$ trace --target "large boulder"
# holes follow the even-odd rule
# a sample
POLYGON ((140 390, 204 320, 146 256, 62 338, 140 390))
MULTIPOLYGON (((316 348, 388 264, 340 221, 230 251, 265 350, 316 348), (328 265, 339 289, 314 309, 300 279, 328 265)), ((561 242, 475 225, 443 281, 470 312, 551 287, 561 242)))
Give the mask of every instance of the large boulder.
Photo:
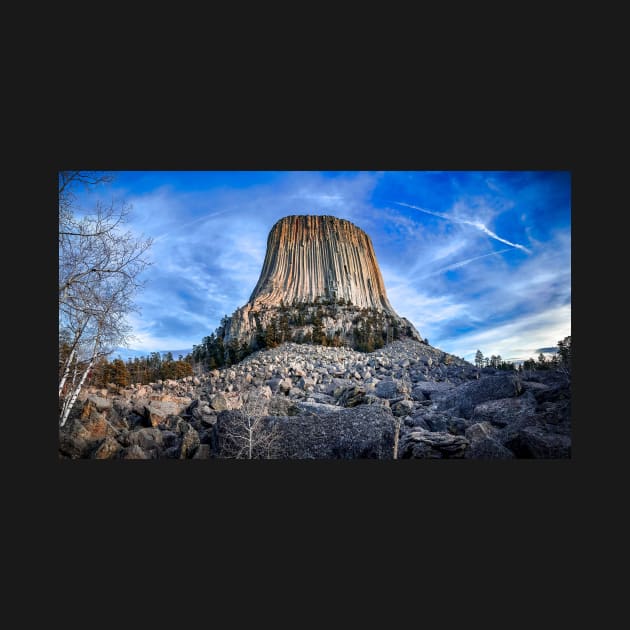
POLYGON ((60 428, 59 435, 59 452, 62 457, 76 459, 88 457, 95 444, 90 433, 76 417, 68 420, 65 426, 60 428))
POLYGON ((515 454, 495 439, 487 437, 475 441, 465 453, 465 458, 476 459, 513 459, 515 454))
POLYGON ((91 457, 94 459, 111 459, 116 458, 123 448, 118 441, 111 437, 106 437, 92 454, 91 457))
POLYGON ((139 445, 135 444, 128 447, 123 450, 120 455, 120 459, 127 460, 147 460, 152 459, 151 455, 143 450, 139 445))
POLYGON ((414 409, 414 405, 412 401, 408 400, 402 400, 394 404, 393 404, 391 408, 394 416, 401 417, 405 417, 412 413, 414 409))
POLYGON ((438 403, 441 410, 450 410, 455 415, 469 419, 473 414, 475 407, 480 403, 493 400, 518 396, 522 391, 519 379, 516 375, 505 374, 489 376, 460 385, 443 395, 438 403))
POLYGON ((375 395, 381 398, 391 399, 396 397, 403 393, 406 393, 406 389, 403 383, 399 380, 389 377, 387 377, 376 384, 375 391, 375 395))
POLYGON ((336 397, 340 406, 345 407, 354 407, 362 404, 366 404, 366 388, 362 386, 354 385, 353 385, 335 390, 338 395, 336 397))
POLYGON ((298 414, 314 414, 319 415, 334 412, 338 410, 339 406, 322 403, 303 401, 298 401, 296 405, 299 411, 298 414))
POLYGON ((459 458, 463 458, 469 445, 469 441, 463 436, 452 435, 448 433, 427 431, 418 427, 410 431, 404 433, 399 445, 398 458, 402 459, 417 458, 426 459, 459 458))
POLYGON ((100 397, 95 395, 90 395, 86 400, 84 408, 84 414, 85 412, 85 407, 92 407, 96 409, 96 411, 100 412, 108 410, 112 408, 112 400, 104 397, 100 397))
POLYGON ((182 425, 182 435, 180 459, 191 459, 200 444, 200 440, 198 432, 188 423, 184 422, 182 425))
POLYGON ((412 390, 412 399, 419 401, 424 399, 433 400, 438 400, 449 392, 454 389, 455 385, 453 383, 442 381, 439 382, 429 381, 417 383, 412 390))
POLYGON ((529 391, 517 398, 503 398, 484 402, 477 404, 474 408, 472 416, 477 422, 486 421, 498 427, 505 427, 516 419, 523 416, 531 416, 535 413, 536 399, 529 391))
POLYGON ((394 418, 389 410, 379 405, 361 405, 350 408, 340 408, 316 415, 299 415, 292 417, 279 417, 273 419, 279 435, 278 444, 279 457, 292 459, 344 459, 367 458, 389 459, 393 458, 394 430, 394 418))
POLYGON ((511 448, 518 457, 523 458, 548 459, 567 459, 571 457, 571 440, 570 436, 551 431, 544 424, 540 423, 535 425, 526 427, 519 431, 517 435, 509 442, 511 448))
POLYGON ((514 457, 513 453, 499 442, 496 438, 498 431, 488 420, 471 424, 465 431, 465 436, 470 443, 470 447, 465 454, 465 458, 476 459, 510 459, 514 457))
POLYGON ((291 416, 296 415, 300 412, 294 401, 282 395, 275 395, 270 399, 268 406, 268 414, 274 416, 291 416))
POLYGON ((194 455, 191 459, 209 459, 211 455, 210 445, 206 444, 200 444, 196 450, 194 455))
POLYGON ((144 413, 148 426, 156 427, 165 423, 167 418, 170 416, 176 416, 185 411, 188 405, 170 401, 150 401, 150 404, 144 406, 144 413))
POLYGON ((127 440, 129 446, 138 445, 145 451, 150 452, 154 451, 156 456, 158 456, 161 450, 163 443, 163 434, 158 427, 151 427, 149 428, 144 428, 128 433, 127 440))
POLYGON ((243 402, 239 394, 235 392, 219 392, 213 396, 210 406, 214 410, 219 412, 227 410, 238 409, 242 406, 243 402))

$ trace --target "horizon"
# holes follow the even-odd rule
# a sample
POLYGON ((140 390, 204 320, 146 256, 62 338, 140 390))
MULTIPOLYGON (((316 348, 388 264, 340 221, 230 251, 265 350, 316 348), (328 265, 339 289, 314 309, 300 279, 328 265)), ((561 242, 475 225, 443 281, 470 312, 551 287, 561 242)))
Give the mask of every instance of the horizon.
POLYGON ((571 177, 568 171, 321 172, 301 171, 127 171, 114 173, 116 180, 78 198, 87 213, 97 202, 126 201, 133 207, 126 228, 138 235, 155 239, 149 253, 154 264, 142 275, 147 284, 136 300, 142 312, 129 318, 136 340, 129 345, 133 356, 191 348, 215 330, 222 318, 247 302, 261 272, 269 231, 276 222, 287 215, 326 215, 348 220, 367 233, 372 241, 390 303, 400 316, 408 318, 432 346, 472 362, 478 348, 487 356, 500 354, 505 361, 521 361, 537 356, 536 350, 552 347, 571 332, 571 177))

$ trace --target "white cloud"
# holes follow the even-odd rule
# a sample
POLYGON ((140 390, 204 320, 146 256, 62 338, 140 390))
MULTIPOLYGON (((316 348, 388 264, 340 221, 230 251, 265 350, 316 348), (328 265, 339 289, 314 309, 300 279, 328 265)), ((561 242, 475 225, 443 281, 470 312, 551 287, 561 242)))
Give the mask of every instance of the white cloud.
POLYGON ((557 341, 571 334, 571 305, 567 305, 546 309, 534 314, 516 318, 511 322, 492 327, 485 327, 481 330, 448 339, 440 339, 441 348, 453 354, 472 360, 477 349, 481 350, 485 356, 501 355, 504 360, 522 360, 537 356, 536 349, 555 345, 557 341))
POLYGON ((477 220, 471 220, 429 210, 413 205, 401 202, 393 202, 400 205, 408 207, 446 220, 465 225, 469 225, 480 230, 492 238, 503 243, 522 250, 529 254, 531 253, 531 250, 520 244, 514 243, 497 235, 496 233, 487 228, 485 224, 477 220))

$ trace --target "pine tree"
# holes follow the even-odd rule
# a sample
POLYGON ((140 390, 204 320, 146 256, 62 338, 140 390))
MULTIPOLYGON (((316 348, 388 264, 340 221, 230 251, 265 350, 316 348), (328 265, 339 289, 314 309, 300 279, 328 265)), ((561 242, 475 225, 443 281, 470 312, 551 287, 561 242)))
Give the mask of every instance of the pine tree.
POLYGON ((108 380, 118 386, 125 387, 129 385, 130 379, 129 373, 125 364, 120 357, 111 362, 108 376, 109 376, 108 380))
POLYGON ((558 350, 559 361, 562 367, 566 369, 570 370, 571 366, 572 351, 571 350, 571 336, 568 336, 563 339, 557 342, 558 350))
POLYGON ((484 357, 481 351, 479 349, 476 351, 475 358, 475 363, 476 367, 481 369, 483 366, 484 361, 484 357))

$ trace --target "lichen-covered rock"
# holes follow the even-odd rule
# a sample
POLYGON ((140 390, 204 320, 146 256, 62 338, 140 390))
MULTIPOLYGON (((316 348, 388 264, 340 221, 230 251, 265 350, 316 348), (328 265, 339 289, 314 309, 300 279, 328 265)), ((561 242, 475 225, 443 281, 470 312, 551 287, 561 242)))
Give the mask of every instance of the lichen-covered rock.
POLYGON ((111 437, 106 437, 103 441, 91 455, 92 459, 114 459, 121 452, 122 448, 121 444, 118 441, 111 437))
POLYGON ((188 423, 183 423, 181 435, 182 437, 180 459, 191 458, 200 444, 199 433, 188 423))
POLYGON ((393 459, 394 429, 394 418, 387 408, 375 405, 361 405, 353 408, 340 408, 336 410, 314 415, 300 415, 292 417, 280 417, 275 419, 279 434, 280 457, 290 459, 345 459, 364 458, 393 459))
POLYGON ((402 459, 417 458, 424 459, 463 458, 469 445, 469 441, 465 437, 461 436, 452 435, 448 433, 427 431, 421 428, 415 428, 409 432, 404 434, 399 445, 398 457, 402 459))
POLYGON ((152 459, 151 455, 143 450, 139 445, 135 444, 128 447, 123 450, 120 455, 120 459, 127 460, 147 460, 152 459))

